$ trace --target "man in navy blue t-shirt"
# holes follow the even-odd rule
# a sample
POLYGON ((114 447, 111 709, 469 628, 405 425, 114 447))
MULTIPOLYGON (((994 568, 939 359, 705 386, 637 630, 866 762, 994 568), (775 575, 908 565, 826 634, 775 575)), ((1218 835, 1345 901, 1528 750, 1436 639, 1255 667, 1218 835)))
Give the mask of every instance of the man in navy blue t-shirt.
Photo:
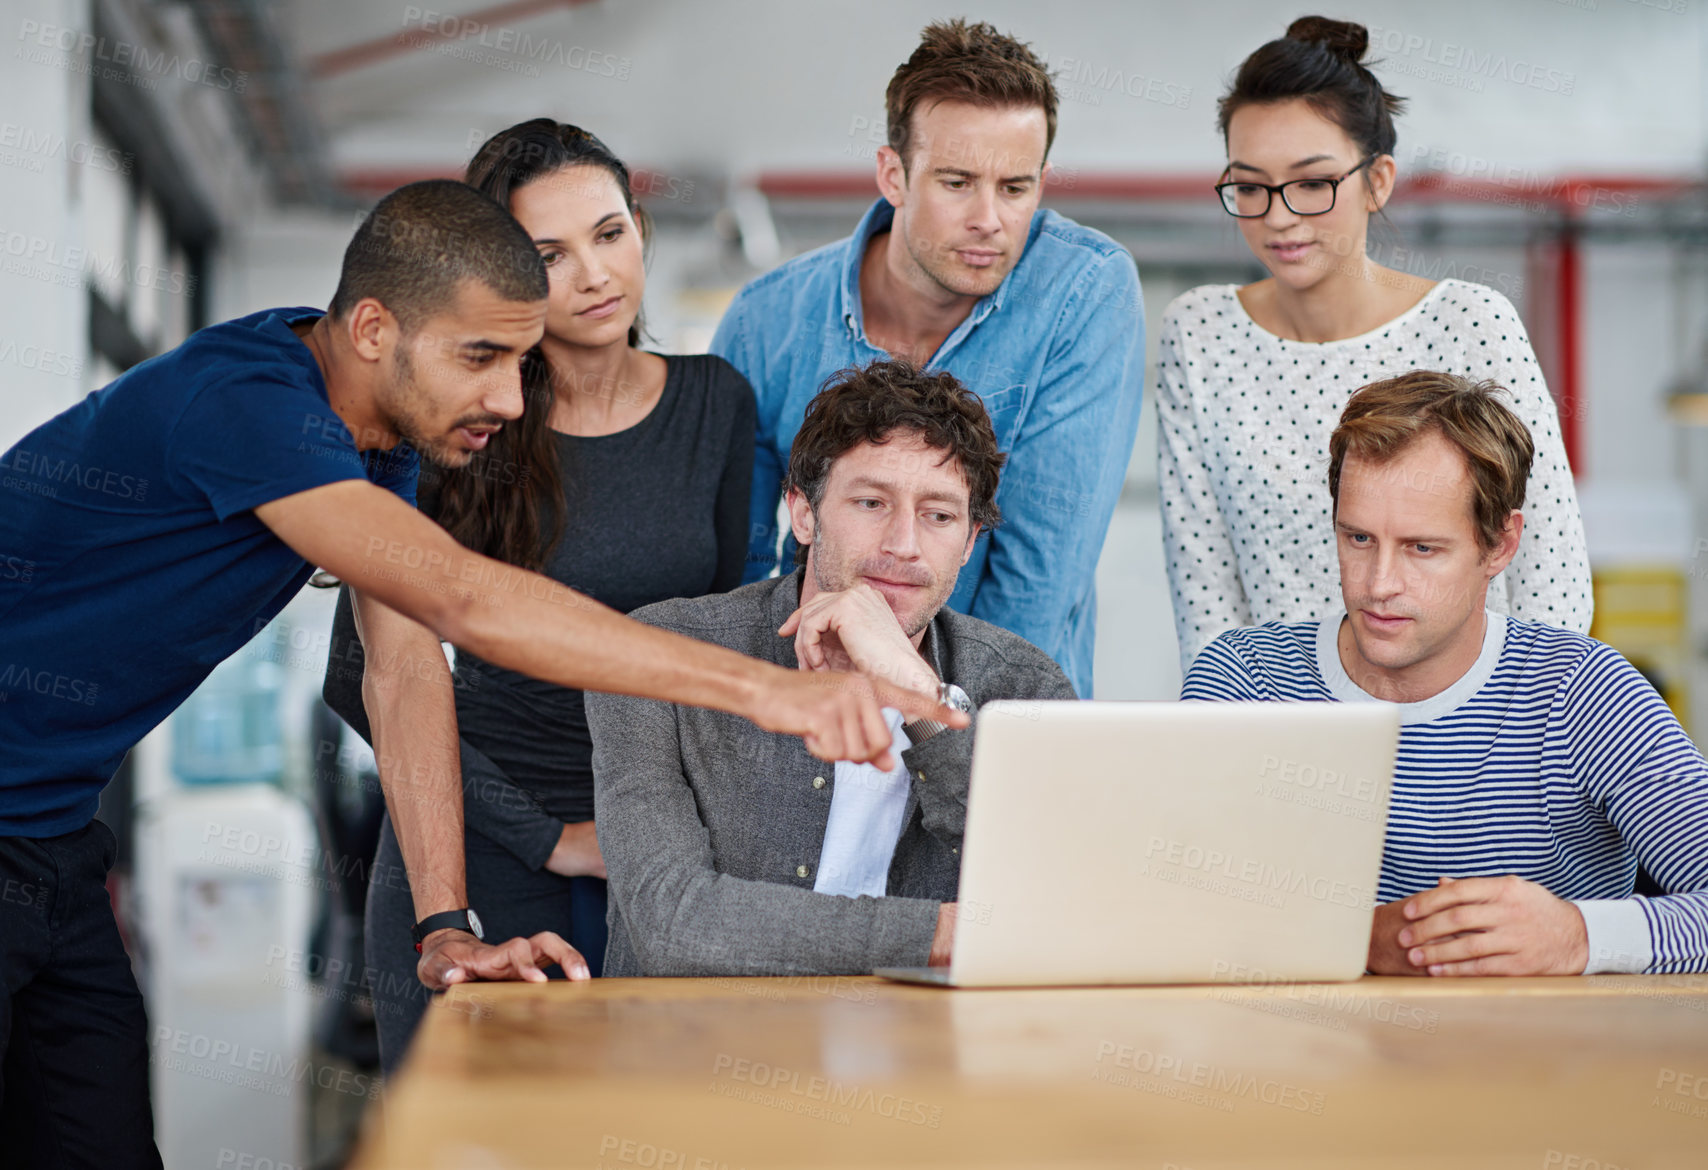
MULTIPOLYGON (((382 201, 352 239, 330 311, 270 310, 205 329, 31 432, 0 458, 0 882, 0 1134, 0 1163, 36 1166, 160 1166, 151 1138, 144 1011, 103 887, 114 838, 94 817, 99 794, 128 751, 288 602, 318 565, 353 586, 362 623, 403 622, 416 675, 439 682, 448 714, 452 694, 440 638, 501 665, 570 687, 623 692, 732 711, 777 732, 799 735, 824 759, 885 760, 891 739, 880 706, 963 724, 935 702, 877 681, 792 672, 635 623, 547 579, 469 552, 412 508, 418 452, 445 466, 461 466, 522 409, 519 361, 541 339, 549 284, 535 245, 502 207, 465 185, 441 181, 406 186, 382 201)), ((387 795, 416 898, 421 981, 433 988, 470 978, 542 978, 544 965, 586 978, 582 957, 552 933, 485 946, 464 901, 460 778, 450 769, 387 795)))

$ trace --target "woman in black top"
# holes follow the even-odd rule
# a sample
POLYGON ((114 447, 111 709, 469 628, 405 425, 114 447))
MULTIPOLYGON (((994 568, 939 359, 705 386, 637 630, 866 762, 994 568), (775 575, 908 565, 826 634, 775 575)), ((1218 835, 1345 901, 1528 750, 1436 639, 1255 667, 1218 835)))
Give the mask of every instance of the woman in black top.
MULTIPOLYGON (((547 266, 551 286, 544 338, 523 364, 524 410, 461 470, 422 470, 421 507, 468 548, 535 570, 624 613, 660 600, 725 591, 741 582, 757 411, 751 386, 718 356, 663 356, 638 348, 647 218, 634 201, 626 168, 596 138, 577 128, 538 118, 503 131, 481 146, 465 180, 507 205, 534 240, 547 266)), ((529 678, 458 651, 455 700, 464 786, 467 894, 490 940, 554 931, 570 942, 598 975, 605 945, 605 871, 595 835, 591 751, 582 693, 529 678)), ((427 995, 415 977, 414 908, 406 883, 370 880, 365 942, 384 1067, 396 1068, 424 1008, 427 995)), ((366 736, 359 673, 342 653, 326 682, 327 701, 366 736)), ((405 870, 388 816, 374 866, 375 878, 405 870)), ((348 596, 340 598, 333 645, 354 641, 348 596)), ((433 761, 381 760, 401 775, 433 761)))

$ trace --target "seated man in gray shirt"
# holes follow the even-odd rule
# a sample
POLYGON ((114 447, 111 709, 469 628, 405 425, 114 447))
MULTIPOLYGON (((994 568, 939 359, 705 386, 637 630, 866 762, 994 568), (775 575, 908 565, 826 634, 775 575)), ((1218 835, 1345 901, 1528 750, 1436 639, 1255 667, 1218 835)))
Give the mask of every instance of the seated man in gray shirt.
MULTIPOLYGON (((729 715, 669 703, 588 692, 598 834, 609 875, 610 933, 604 975, 853 974, 881 967, 948 963, 974 732, 909 722, 887 707, 893 757, 877 766, 820 762, 800 740, 768 733, 729 715)), ((838 374, 811 403, 790 451, 786 500, 802 568, 720 595, 669 601, 639 609, 634 618, 782 665, 805 670, 851 669, 945 695, 945 702, 970 712, 995 699, 1073 699, 1075 693, 1060 668, 1037 647, 995 626, 944 607, 979 535, 1000 521, 994 499, 1003 458, 981 400, 948 372, 923 372, 902 361, 880 361, 838 374)))

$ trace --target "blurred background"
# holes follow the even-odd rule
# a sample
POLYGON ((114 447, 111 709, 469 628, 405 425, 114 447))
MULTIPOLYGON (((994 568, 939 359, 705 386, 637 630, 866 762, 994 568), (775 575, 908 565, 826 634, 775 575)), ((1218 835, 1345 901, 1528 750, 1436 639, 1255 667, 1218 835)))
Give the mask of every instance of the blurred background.
MULTIPOLYGON (((1520 308, 1556 399, 1580 492, 1596 581, 1596 635, 1620 648, 1650 676, 1701 744, 1708 716, 1708 7, 1688 0, 1446 0, 1430 5, 1350 0, 1322 9, 1240 0, 1194 6, 1135 0, 939 4, 925 0, 530 0, 409 5, 383 0, 7 0, 0 36, 0 447, 204 324, 277 305, 326 305, 354 225, 378 196, 409 180, 457 175, 478 143, 509 124, 543 114, 590 128, 636 171, 636 189, 656 223, 645 312, 655 349, 702 352, 734 291, 785 258, 848 234, 874 194, 873 159, 884 139, 883 88, 929 20, 965 14, 1031 42, 1057 73, 1061 104, 1047 204, 1120 240, 1138 260, 1151 336, 1167 302, 1189 287, 1262 275, 1209 188, 1224 163, 1214 102, 1243 56, 1309 10, 1368 24, 1379 78, 1412 102, 1400 125, 1400 189, 1370 246, 1377 262, 1433 278, 1456 277, 1493 286, 1520 308)), ((381 798, 370 755, 317 700, 329 653, 330 595, 309 589, 132 755, 100 812, 124 843, 112 891, 150 1005, 158 1134, 167 1166, 270 1170, 341 1165, 355 1124, 379 1090, 359 917, 369 870, 381 798)), ((1159 533, 1150 373, 1144 422, 1099 570, 1098 698, 1172 699, 1180 681, 1159 533)))

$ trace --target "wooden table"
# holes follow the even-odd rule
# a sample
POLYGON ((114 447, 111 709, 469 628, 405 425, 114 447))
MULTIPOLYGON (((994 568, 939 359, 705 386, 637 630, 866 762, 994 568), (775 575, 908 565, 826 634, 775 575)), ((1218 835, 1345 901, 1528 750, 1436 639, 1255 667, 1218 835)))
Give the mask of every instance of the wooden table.
POLYGON ((357 1167, 418 1170, 604 1167, 608 1170, 760 1170, 764 1168, 1137 1166, 1163 1170, 1524 1167, 1528 1170, 1700 1170, 1708 1165, 1708 976, 1601 976, 1584 978, 1441 980, 1374 978, 1338 985, 943 991, 859 978, 637 980, 460 986, 432 1006, 384 1109, 372 1112, 357 1167))

